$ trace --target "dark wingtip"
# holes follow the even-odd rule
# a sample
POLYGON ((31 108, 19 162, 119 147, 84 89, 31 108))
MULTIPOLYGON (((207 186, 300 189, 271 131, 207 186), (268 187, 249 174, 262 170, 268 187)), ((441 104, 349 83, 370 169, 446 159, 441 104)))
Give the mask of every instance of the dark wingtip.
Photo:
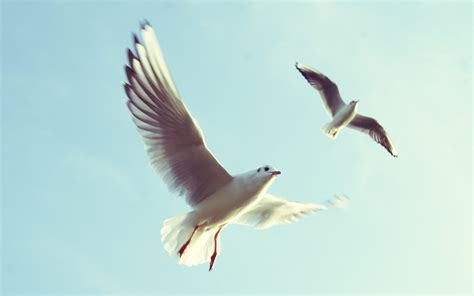
POLYGON ((130 66, 126 65, 125 66, 125 70, 129 84, 130 83, 132 82, 132 78, 134 73, 134 71, 130 66))
POLYGON ((140 42, 137 35, 133 32, 132 31, 133 41, 135 44, 140 44, 140 42))
POLYGON ((136 57, 130 48, 128 48, 127 53, 129 64, 131 67, 132 65, 132 63, 133 59, 137 59, 136 57))
POLYGON ((306 75, 304 69, 300 67, 300 63, 298 62, 295 63, 295 67, 306 79, 306 75))
POLYGON ((140 22, 140 25, 141 29, 145 29, 145 26, 150 26, 151 28, 151 26, 150 22, 146 19, 142 19, 144 20, 140 22))
POLYGON ((130 107, 128 105, 131 100, 132 100, 131 89, 131 85, 127 84, 129 83, 124 83, 123 86, 125 92, 128 99, 127 102, 127 106, 129 107, 130 111, 131 111, 130 107))
POLYGON ((396 151, 394 153, 394 148, 393 151, 391 147, 388 147, 384 145, 381 143, 380 143, 394 158, 398 158, 398 155, 396 151))
POLYGON ((125 93, 126 91, 127 96, 129 96, 130 89, 130 85, 128 83, 124 82, 123 81, 123 86, 125 93))

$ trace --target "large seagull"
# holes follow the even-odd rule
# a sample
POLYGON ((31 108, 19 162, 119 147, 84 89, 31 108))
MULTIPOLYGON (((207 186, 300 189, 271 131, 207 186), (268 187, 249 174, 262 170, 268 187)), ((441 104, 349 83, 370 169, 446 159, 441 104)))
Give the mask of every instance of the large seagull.
POLYGON ((266 192, 280 172, 269 164, 238 175, 230 175, 213 155, 206 144, 201 130, 181 99, 170 75, 154 32, 149 23, 145 22, 141 28, 142 42, 134 35, 135 53, 128 49, 128 63, 125 68, 128 81, 123 85, 128 98, 127 105, 140 135, 144 142, 151 164, 171 190, 185 197, 189 205, 193 208, 191 212, 165 220, 160 234, 166 252, 176 255, 179 263, 190 266, 210 262, 209 271, 213 268, 214 262, 220 251, 219 234, 229 224, 243 224, 263 229, 280 224, 290 223, 303 216, 315 211, 325 209, 325 205, 299 203, 289 201, 266 192))
POLYGON ((383 146, 393 156, 397 158, 398 154, 390 138, 384 129, 375 119, 361 115, 357 113, 358 101, 351 101, 348 105, 343 101, 339 92, 337 85, 326 76, 316 70, 302 64, 296 63, 296 67, 313 88, 319 92, 327 112, 333 117, 332 121, 322 126, 321 130, 332 139, 336 139, 339 132, 346 126, 367 134, 375 141, 383 146))

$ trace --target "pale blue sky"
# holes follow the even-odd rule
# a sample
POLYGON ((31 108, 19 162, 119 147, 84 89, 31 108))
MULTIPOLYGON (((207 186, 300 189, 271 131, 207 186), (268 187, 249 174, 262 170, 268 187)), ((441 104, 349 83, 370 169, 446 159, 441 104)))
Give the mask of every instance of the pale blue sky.
POLYGON ((276 3, 268 2, 199 3, 65 2, 2 2, 2 242, 2 290, 4 294, 101 293, 185 293, 469 293, 472 287, 472 4, 435 3, 276 3), (146 17, 156 29, 167 61, 181 95, 201 127, 214 154, 231 173, 240 173, 269 163, 283 171, 270 190, 273 194, 300 201, 318 202, 344 192, 353 199, 349 208, 316 214, 293 224, 260 231, 241 226, 228 227, 222 234, 222 255, 217 259, 214 272, 207 272, 207 265, 191 268, 178 265, 162 248, 159 233, 163 220, 189 210, 184 201, 171 195, 149 165, 142 144, 126 108, 122 86, 126 47, 131 45, 130 31, 138 31, 138 21, 146 17), (376 117, 390 134, 401 156, 396 160, 365 135, 344 129, 335 142, 320 133, 320 126, 329 121, 319 97, 293 67, 296 60, 319 69, 339 84, 343 98, 360 100, 359 112, 376 117))

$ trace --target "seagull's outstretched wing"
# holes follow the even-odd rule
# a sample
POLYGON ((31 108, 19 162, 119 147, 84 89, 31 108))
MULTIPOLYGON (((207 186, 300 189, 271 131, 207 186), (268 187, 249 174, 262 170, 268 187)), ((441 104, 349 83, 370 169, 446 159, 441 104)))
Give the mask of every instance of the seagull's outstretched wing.
POLYGON ((264 229, 281 224, 288 224, 294 222, 298 219, 313 212, 326 209, 325 205, 308 204, 293 202, 269 194, 265 194, 265 196, 257 203, 255 207, 246 212, 239 217, 233 223, 253 226, 259 229, 264 229))
POLYGON ((188 203, 192 205, 196 205, 224 185, 231 181, 232 177, 219 163, 206 146, 201 130, 181 100, 167 68, 153 28, 146 22, 142 27, 141 32, 143 43, 139 41, 135 34, 134 39, 136 55, 130 50, 128 51, 129 65, 125 67, 128 81, 124 86, 128 98, 127 105, 133 115, 133 119, 143 140, 152 165, 167 184, 171 190, 185 196, 188 203))
POLYGON ((309 84, 319 92, 327 112, 333 117, 341 107, 342 108, 345 104, 342 99, 339 92, 337 85, 326 76, 323 74, 307 66, 297 63, 296 62, 296 67, 309 83, 309 84))
POLYGON ((399 157, 396 150, 388 135, 384 129, 375 119, 357 114, 349 124, 348 127, 355 129, 367 134, 375 141, 385 147, 388 152, 395 157, 399 157))

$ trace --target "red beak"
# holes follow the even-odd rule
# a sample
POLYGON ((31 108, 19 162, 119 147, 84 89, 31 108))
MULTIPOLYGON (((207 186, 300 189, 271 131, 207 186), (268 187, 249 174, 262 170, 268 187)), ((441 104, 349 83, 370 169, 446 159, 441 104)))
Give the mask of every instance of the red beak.
POLYGON ((273 173, 272 171, 272 176, 280 175, 282 173, 279 171, 274 171, 273 173))

